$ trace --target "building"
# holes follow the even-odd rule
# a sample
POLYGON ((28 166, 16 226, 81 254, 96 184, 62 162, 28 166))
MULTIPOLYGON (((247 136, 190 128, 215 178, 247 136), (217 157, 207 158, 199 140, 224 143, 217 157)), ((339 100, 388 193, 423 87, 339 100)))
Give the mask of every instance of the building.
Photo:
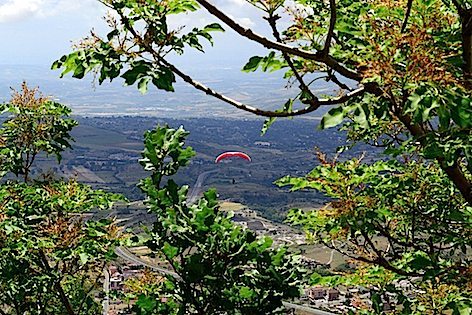
POLYGON ((323 299, 326 295, 327 291, 326 288, 325 288, 321 286, 316 286, 306 290, 305 294, 307 295, 310 300, 316 300, 323 299))

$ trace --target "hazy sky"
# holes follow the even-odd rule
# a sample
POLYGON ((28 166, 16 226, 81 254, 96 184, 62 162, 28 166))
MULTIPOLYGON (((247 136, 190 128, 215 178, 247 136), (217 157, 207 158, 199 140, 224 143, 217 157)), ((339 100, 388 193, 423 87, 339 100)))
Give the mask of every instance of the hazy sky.
MULTIPOLYGON (((49 65, 63 54, 70 51, 71 42, 76 41, 85 35, 93 28, 101 34, 106 34, 106 27, 102 17, 106 12, 106 8, 96 0, 0 0, 0 37, 2 41, 0 52, 0 64, 26 64, 49 65)), ((218 62, 239 64, 249 56, 264 52, 258 45, 239 38, 233 32, 227 32, 222 35, 217 35, 215 48, 208 51, 207 56, 201 56, 196 53, 187 54, 182 63, 191 64, 198 61, 198 64, 211 63, 212 59, 218 62)), ((243 25, 253 27, 260 32, 267 33, 258 12, 243 0, 218 0, 213 2, 219 5, 226 12, 239 21, 243 25)), ((198 12, 186 15, 179 15, 178 19, 171 22, 175 25, 201 25, 216 21, 203 9, 198 12)))
MULTIPOLYGON (((10 87, 18 88, 23 80, 34 86, 39 86, 44 93, 54 96, 80 113, 89 113, 89 109, 95 110, 105 104, 117 107, 108 109, 110 113, 122 112, 130 106, 134 108, 139 104, 179 104, 189 99, 198 101, 201 106, 214 106, 215 100, 195 90, 186 90, 180 85, 174 93, 165 93, 152 87, 147 95, 141 95, 135 87, 122 88, 123 80, 116 80, 111 84, 107 82, 95 89, 91 74, 84 80, 71 79, 70 75, 64 79, 59 79, 59 71, 49 71, 50 66, 54 60, 71 51, 71 43, 87 35, 93 27, 97 33, 104 35, 108 33, 106 24, 102 18, 108 9, 96 0, 0 0, 0 36, 2 45, 0 51, 0 102, 7 101, 10 97, 10 87), (119 96, 112 101, 106 93, 119 96), (194 97, 190 93, 195 93, 194 97)), ((269 53, 263 47, 239 36, 221 24, 228 31, 224 33, 215 33, 215 47, 208 47, 205 55, 189 47, 184 55, 172 58, 172 62, 192 77, 236 98, 257 106, 268 103, 269 108, 279 108, 286 100, 285 96, 280 100, 274 100, 274 94, 267 90, 242 95, 237 93, 238 86, 250 82, 255 85, 270 86, 280 92, 286 82, 282 79, 283 73, 263 74, 243 73, 239 71, 252 55, 265 55, 269 53)), ((261 18, 261 13, 244 0, 210 0, 241 24, 267 36, 271 33, 266 21, 261 18)), ((208 24, 218 21, 203 9, 194 13, 178 15, 170 21, 171 27, 185 26, 189 28, 208 24)), ((221 103, 230 112, 234 108, 221 103)))

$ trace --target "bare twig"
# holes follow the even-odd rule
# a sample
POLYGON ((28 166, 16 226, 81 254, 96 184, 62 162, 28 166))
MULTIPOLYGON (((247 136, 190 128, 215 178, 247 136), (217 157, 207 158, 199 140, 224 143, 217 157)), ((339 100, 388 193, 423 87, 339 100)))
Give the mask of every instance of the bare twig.
POLYGON ((336 84, 341 88, 350 91, 354 90, 345 84, 339 81, 339 80, 334 73, 333 74, 331 70, 328 70, 328 80, 330 80, 336 84))

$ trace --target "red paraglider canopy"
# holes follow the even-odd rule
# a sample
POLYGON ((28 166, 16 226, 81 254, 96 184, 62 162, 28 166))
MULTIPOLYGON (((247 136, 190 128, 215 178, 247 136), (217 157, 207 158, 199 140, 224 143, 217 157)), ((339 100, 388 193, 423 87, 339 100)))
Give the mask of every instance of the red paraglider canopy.
POLYGON ((224 159, 235 157, 238 157, 244 159, 248 161, 251 161, 251 158, 246 154, 242 152, 237 151, 233 152, 229 151, 230 152, 225 152, 221 154, 215 159, 215 163, 217 163, 224 159))

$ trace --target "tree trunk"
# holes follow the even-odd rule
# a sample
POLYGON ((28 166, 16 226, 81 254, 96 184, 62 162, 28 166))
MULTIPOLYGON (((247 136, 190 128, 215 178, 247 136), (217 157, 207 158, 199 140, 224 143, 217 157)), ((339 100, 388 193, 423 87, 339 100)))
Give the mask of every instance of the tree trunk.
POLYGON ((462 42, 464 65, 464 75, 465 83, 467 88, 472 89, 472 9, 468 9, 461 12, 462 32, 462 42))

